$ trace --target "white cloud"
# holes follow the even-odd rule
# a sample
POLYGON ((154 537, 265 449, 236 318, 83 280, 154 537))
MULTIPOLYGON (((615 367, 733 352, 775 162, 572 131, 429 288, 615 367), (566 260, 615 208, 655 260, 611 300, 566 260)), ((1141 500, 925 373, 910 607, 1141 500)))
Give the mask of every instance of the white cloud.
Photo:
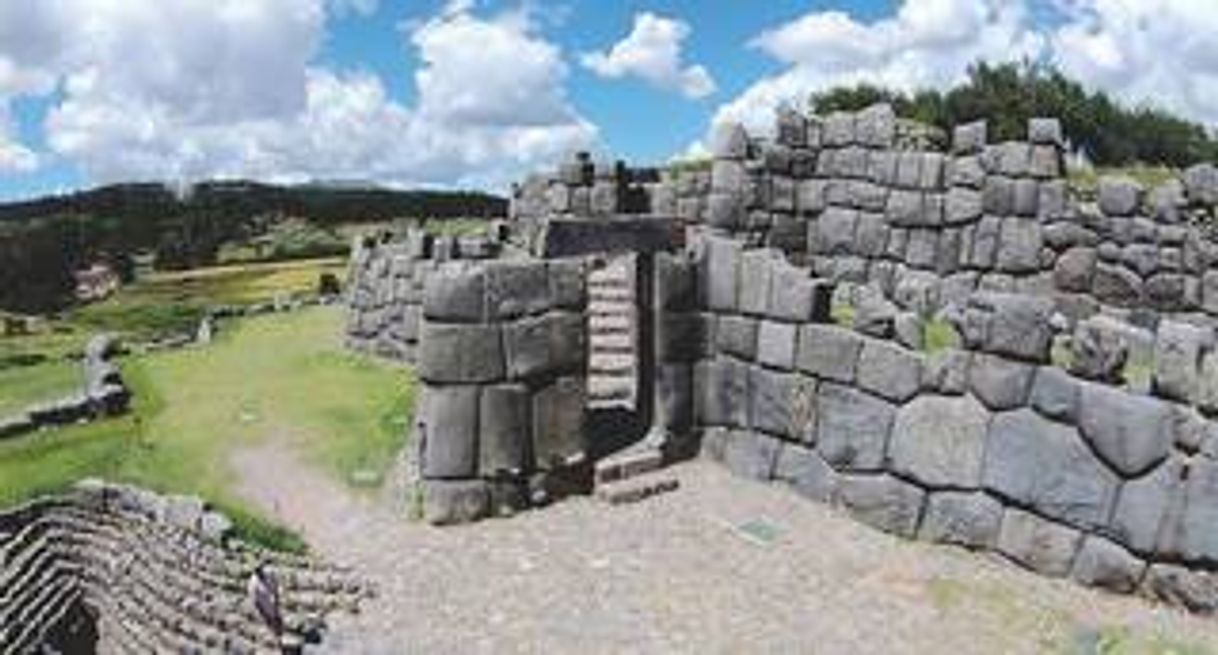
MULTIPOLYGON (((332 0, 62 0, 59 13, 41 17, 64 42, 60 48, 31 57, 0 40, 0 103, 13 94, 34 92, 30 83, 3 85, 6 79, 25 79, 30 71, 48 71, 53 84, 38 87, 43 94, 59 85, 63 97, 46 116, 45 127, 51 150, 80 165, 94 182, 134 179, 196 179, 215 176, 245 176, 265 179, 354 178, 393 184, 473 184, 493 187, 595 141, 598 131, 572 108, 563 89, 567 71, 558 48, 540 37, 521 11, 486 19, 470 14, 471 3, 454 3, 436 16, 412 25, 405 35, 422 62, 416 73, 417 103, 409 107, 389 97, 382 79, 371 73, 337 71, 313 64, 324 35, 326 12, 338 7, 332 0), (19 61, 21 74, 5 75, 4 61, 19 61)), ((0 159, 28 162, 28 149, 0 145, 0 159)), ((373 2, 343 0, 350 10, 375 9, 373 2)))
POLYGON ((717 86, 708 71, 701 64, 682 67, 681 56, 682 43, 692 31, 687 23, 647 12, 635 14, 632 32, 606 52, 589 52, 581 55, 581 64, 601 76, 611 78, 636 76, 659 88, 676 91, 692 99, 702 98, 715 92, 717 86))
POLYGON ((379 0, 326 0, 330 11, 340 16, 347 15, 353 13, 362 16, 368 16, 373 14, 377 11, 379 4, 379 0))
POLYGON ((37 168, 39 162, 37 156, 34 152, 17 141, 14 135, 16 129, 6 102, 0 101, 0 173, 15 173, 28 172, 37 168))
POLYGON ((810 93, 840 85, 869 82, 904 90, 926 87, 941 87, 963 80, 968 65, 978 60, 1005 61, 1040 55, 1045 39, 1030 29, 1027 11, 1022 2, 1007 0, 905 0, 894 16, 867 23, 839 11, 811 12, 795 20, 759 34, 749 45, 788 65, 786 69, 774 75, 763 77, 735 98, 719 108, 712 122, 740 121, 755 130, 771 130, 774 110, 782 103, 803 104, 810 93))

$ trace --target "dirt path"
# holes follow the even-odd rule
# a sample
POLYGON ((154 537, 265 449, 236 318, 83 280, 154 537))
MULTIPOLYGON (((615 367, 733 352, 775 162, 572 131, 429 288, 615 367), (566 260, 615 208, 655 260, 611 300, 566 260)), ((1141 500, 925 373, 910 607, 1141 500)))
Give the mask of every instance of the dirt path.
POLYGON ((736 479, 714 465, 696 462, 677 467, 681 490, 636 505, 614 508, 583 497, 509 519, 441 530, 404 520, 379 501, 357 498, 273 444, 242 453, 236 462, 246 496, 299 529, 323 555, 354 567, 376 582, 380 592, 361 616, 340 618, 323 651, 350 653, 978 653, 1101 652, 1101 642, 1130 649, 1105 652, 1218 652, 1218 625, 1134 598, 1115 596, 1027 573, 995 557, 898 540, 777 487, 736 479))

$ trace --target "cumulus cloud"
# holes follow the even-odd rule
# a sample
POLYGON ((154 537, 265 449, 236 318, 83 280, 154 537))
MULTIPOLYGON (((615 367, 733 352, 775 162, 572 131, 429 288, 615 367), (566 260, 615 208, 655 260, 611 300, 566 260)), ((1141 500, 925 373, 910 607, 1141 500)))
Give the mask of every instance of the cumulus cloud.
POLYGON ((606 52, 589 52, 581 55, 581 64, 602 77, 617 78, 636 76, 659 88, 676 91, 691 99, 699 99, 714 93, 716 85, 708 71, 701 65, 682 66, 681 44, 691 33, 688 23, 647 12, 635 14, 632 32, 606 52))
MULTIPOLYGON (((383 80, 371 73, 334 70, 314 63, 324 34, 327 11, 376 9, 369 0, 75 0, 61 0, 58 13, 46 12, 37 18, 61 38, 61 46, 28 53, 35 48, 0 40, 0 104, 17 93, 45 93, 58 87, 62 97, 45 117, 46 138, 53 152, 79 164, 93 182, 139 179, 195 179, 218 176, 287 180, 323 178, 364 179, 400 185, 425 184, 499 186, 528 169, 595 142, 597 131, 567 101, 563 87, 567 72, 558 48, 545 40, 519 12, 484 18, 471 13, 472 3, 453 3, 434 17, 412 24, 403 36, 419 51, 416 103, 408 106, 389 97, 383 80)), ((30 151, 0 138, 0 161, 30 163, 30 151)))
POLYGON ((737 97, 720 107, 712 122, 738 121, 760 131, 771 128, 774 108, 783 103, 803 104, 809 93, 839 85, 869 82, 904 90, 926 87, 942 87, 962 80, 969 64, 977 60, 1004 61, 1041 55, 1045 38, 1030 29, 1027 9, 1022 2, 1006 0, 905 0, 894 16, 864 23, 841 11, 814 11, 763 33, 751 40, 750 46, 787 65, 782 72, 761 78, 737 97))

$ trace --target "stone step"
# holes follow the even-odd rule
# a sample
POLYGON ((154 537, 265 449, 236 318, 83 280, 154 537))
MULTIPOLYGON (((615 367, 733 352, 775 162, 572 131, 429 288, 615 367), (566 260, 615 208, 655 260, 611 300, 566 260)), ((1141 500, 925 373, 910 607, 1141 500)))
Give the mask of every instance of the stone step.
POLYGON ((593 303, 606 301, 633 305, 634 301, 633 293, 629 288, 607 287, 596 287, 589 289, 589 301, 593 303))
POLYGON ((588 368, 589 376, 597 376, 606 375, 633 378, 634 372, 634 362, 632 358, 622 359, 622 355, 604 354, 596 354, 591 357, 588 368))
POLYGON ((628 399, 633 395, 634 387, 633 378, 605 376, 592 376, 588 380, 588 393, 590 398, 599 399, 628 399))
POLYGON ((604 317, 622 317, 629 318, 633 316, 633 312, 631 306, 606 303, 589 305, 587 311, 590 321, 604 317))
POLYGON ((633 326, 632 316, 617 314, 592 315, 589 320, 589 330, 594 334, 600 331, 610 332, 619 331, 630 331, 633 326))
POLYGON ((600 333, 596 335, 590 340, 589 347, 590 352, 595 353, 601 352, 630 355, 634 352, 633 340, 628 332, 600 333))
POLYGON ((634 503, 665 493, 676 491, 679 487, 679 480, 669 470, 657 470, 629 478, 597 486, 595 493, 597 498, 611 505, 618 505, 634 503))
POLYGON ((661 468, 663 464, 663 453, 657 448, 644 444, 638 444, 612 454, 598 461, 594 467, 594 483, 598 486, 639 476, 661 468))

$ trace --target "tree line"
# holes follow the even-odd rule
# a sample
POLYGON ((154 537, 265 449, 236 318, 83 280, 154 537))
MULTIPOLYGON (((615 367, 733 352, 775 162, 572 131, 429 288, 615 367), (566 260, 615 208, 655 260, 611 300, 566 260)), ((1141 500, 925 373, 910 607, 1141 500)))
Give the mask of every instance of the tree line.
POLYGON ((1101 90, 1090 90, 1048 64, 1025 62, 1000 64, 977 63, 969 68, 966 81, 945 91, 927 89, 907 93, 866 84, 832 89, 811 95, 811 108, 819 114, 839 110, 856 111, 877 102, 889 102, 899 116, 935 126, 949 134, 953 126, 979 119, 988 119, 991 140, 1025 139, 1027 119, 1042 116, 1059 118, 1072 148, 1100 166, 1150 164, 1183 167, 1202 161, 1218 161, 1218 139, 1204 126, 1151 106, 1128 107, 1101 90))

